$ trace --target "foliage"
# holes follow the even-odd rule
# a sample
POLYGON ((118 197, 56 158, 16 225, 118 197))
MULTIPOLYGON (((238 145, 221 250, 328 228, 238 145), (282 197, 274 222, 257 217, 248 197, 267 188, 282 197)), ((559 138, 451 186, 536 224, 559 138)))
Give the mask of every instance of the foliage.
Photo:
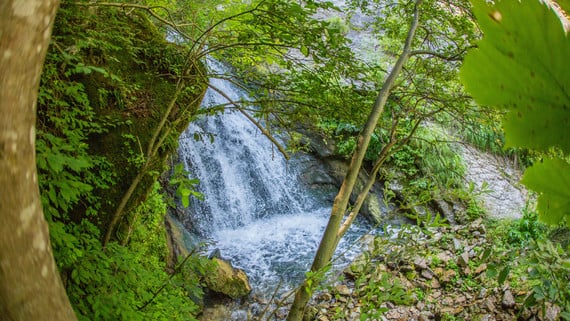
POLYGON ((125 184, 134 176, 145 160, 143 152, 169 101, 176 88, 174 77, 181 74, 186 61, 183 48, 166 42, 144 13, 108 8, 82 7, 80 2, 63 1, 55 23, 51 45, 46 58, 37 107, 38 115, 36 147, 39 185, 56 259, 70 299, 80 319, 85 320, 193 320, 199 309, 188 297, 201 298, 201 275, 207 273, 208 262, 197 257, 191 256, 170 275, 166 271, 167 252, 163 222, 166 206, 155 181, 158 174, 164 170, 164 160, 168 152, 176 150, 176 137, 191 118, 184 110, 194 111, 204 87, 195 67, 186 74, 191 80, 181 92, 176 115, 170 115, 168 125, 174 128, 159 149, 159 155, 149 167, 148 175, 130 205, 129 219, 122 222, 121 244, 112 242, 103 247, 99 238, 118 199, 126 188, 125 184))
POLYGON ((129 247, 125 247, 113 242, 104 250, 99 240, 99 230, 85 219, 79 224, 72 223, 68 224, 52 223, 52 242, 58 266, 62 273, 67 292, 80 320, 192 320, 198 309, 197 305, 187 298, 188 296, 199 297, 202 293, 198 286, 200 276, 207 272, 207 265, 204 260, 196 257, 189 260, 181 271, 173 276, 169 276, 165 271, 165 259, 167 251, 162 222, 166 205, 158 191, 159 185, 155 184, 154 190, 146 202, 142 203, 137 210, 145 214, 136 225, 129 247))
MULTIPOLYGON (((351 123, 338 122, 333 119, 328 121, 324 120, 318 123, 317 126, 321 133, 322 133, 329 137, 334 138, 337 148, 336 153, 341 156, 348 159, 350 158, 356 147, 356 140, 361 128, 351 123)), ((384 139, 381 135, 374 133, 371 138, 370 145, 366 152, 365 159, 369 161, 375 160, 383 145, 381 140, 384 139)))
POLYGON ((508 243, 512 245, 523 247, 535 241, 543 241, 546 235, 547 229, 542 223, 538 221, 538 214, 530 209, 528 204, 523 210, 523 214, 522 218, 512 223, 512 224, 507 231, 508 243))
POLYGON ((530 280, 535 282, 532 293, 528 296, 525 302, 525 306, 530 307, 537 305, 542 308, 543 313, 545 313, 547 303, 558 305, 561 309, 560 317, 564 320, 570 320, 570 257, 568 249, 564 249, 558 244, 547 241, 536 243, 536 248, 531 251, 529 261, 532 269, 529 275, 530 280))
POLYGON ((545 159, 526 170, 525 174, 522 181, 527 187, 535 191, 540 191, 541 193, 538 198, 538 203, 537 207, 539 211, 541 219, 545 222, 555 225, 564 222, 570 227, 570 176, 566 175, 570 172, 570 164, 564 159, 545 159))
POLYGON ((507 282, 512 286, 527 288, 529 293, 523 303, 523 308, 535 313, 545 313, 547 306, 553 304, 561 308, 560 317, 564 320, 569 320, 570 312, 570 294, 568 290, 570 286, 570 265, 569 248, 564 248, 562 244, 552 240, 552 235, 555 231, 547 225, 539 221, 538 214, 526 207, 523 212, 523 217, 519 220, 494 222, 489 227, 489 231, 491 246, 485 252, 485 258, 489 260, 489 267, 487 271, 487 276, 494 279, 501 285, 507 282))
MULTIPOLYGON (((537 1, 516 2, 512 1, 499 1, 492 6, 483 1, 473 1, 475 13, 485 37, 466 58, 462 71, 462 79, 479 104, 490 105, 507 112, 502 122, 506 133, 506 146, 530 148, 542 152, 548 153, 555 149, 567 156, 570 151, 570 140, 566 134, 570 117, 570 77, 565 68, 567 58, 570 54, 570 39, 563 29, 559 18, 552 9, 537 1)), ((570 180, 570 165, 563 155, 554 159, 547 159, 528 170, 522 181, 530 188, 539 193, 538 207, 543 220, 552 224, 565 223, 570 225, 570 190, 567 185, 570 180)))
POLYGON ((360 289, 360 297, 363 303, 363 310, 360 319, 363 320, 367 320, 370 318, 377 318, 389 309, 380 307, 382 303, 389 302, 399 305, 408 305, 412 303, 413 299, 411 294, 398 278, 393 278, 389 273, 382 273, 378 278, 370 280, 358 279, 354 282, 360 289))
POLYGON ((327 272, 329 272, 331 268, 331 265, 328 265, 317 271, 307 271, 306 274, 306 286, 304 290, 310 295, 316 290, 318 290, 318 288, 321 284, 321 282, 325 279, 327 272))
POLYGON ((81 64, 75 57, 50 50, 47 56, 41 83, 38 101, 38 118, 36 144, 38 175, 43 207, 48 220, 55 219, 69 219, 74 206, 83 206, 87 215, 94 215, 100 207, 100 197, 94 191, 107 188, 114 183, 114 174, 108 161, 103 157, 95 155, 90 151, 88 142, 90 135, 104 134, 113 123, 97 114, 90 104, 85 86, 74 79, 92 71, 85 66, 77 68, 81 64))
POLYGON ((483 124, 479 122, 474 122, 476 123, 465 124, 461 133, 463 139, 482 150, 496 154, 502 154, 504 151, 504 136, 501 128, 499 128, 494 124, 483 124))
POLYGON ((190 179, 189 174, 184 168, 184 164, 177 164, 173 169, 173 173, 170 180, 169 184, 175 186, 176 186, 176 194, 180 199, 184 207, 188 207, 190 203, 190 198, 195 197, 200 200, 204 200, 204 195, 196 191, 196 187, 195 186, 199 183, 199 179, 190 179))

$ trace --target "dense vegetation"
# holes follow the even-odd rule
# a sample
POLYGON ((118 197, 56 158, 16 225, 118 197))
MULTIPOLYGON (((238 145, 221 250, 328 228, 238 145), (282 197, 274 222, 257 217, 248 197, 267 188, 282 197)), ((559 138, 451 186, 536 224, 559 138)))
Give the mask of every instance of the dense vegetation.
POLYGON ((195 113, 204 90, 198 64, 188 71, 195 81, 177 95, 177 78, 184 69, 184 47, 168 43, 145 14, 135 11, 128 14, 116 8, 88 8, 64 2, 58 14, 43 74, 38 105, 37 159, 42 202, 50 228, 55 257, 67 292, 80 320, 187 320, 197 313, 199 307, 188 297, 200 297, 198 276, 205 271, 205 264, 196 256, 181 266, 175 266, 177 262, 167 262, 168 252, 163 220, 169 201, 162 196, 157 179, 164 170, 166 157, 176 150, 177 137, 195 113), (112 215, 132 181, 142 171, 144 176, 127 203, 128 216, 120 224, 111 242, 105 244, 103 236, 111 228, 112 215), (166 109, 176 95, 176 115, 166 109), (144 150, 153 143, 158 145, 155 152, 145 154, 144 150), (157 128, 162 138, 158 144, 152 141, 157 128), (160 120, 168 116, 168 124, 159 130, 160 120))
MULTIPOLYGON (((42 78, 38 103, 37 158, 42 204, 49 223, 54 254, 69 297, 80 320, 193 320, 200 311, 201 277, 211 266, 198 256, 169 262, 163 221, 168 205, 176 204, 157 181, 168 170, 167 159, 175 152, 178 135, 195 116, 235 109, 249 116, 269 137, 277 130, 290 135, 289 145, 280 149, 285 154, 306 148, 299 133, 309 130, 335 142, 337 157, 349 159, 358 144, 358 136, 384 79, 401 50, 414 12, 413 3, 394 1, 347 1, 346 18, 315 19, 319 13, 338 10, 328 2, 305 1, 303 5, 280 0, 246 2, 150 0, 141 2, 103 3, 64 1, 59 11, 42 78), (232 80, 250 92, 251 100, 237 101, 199 111, 198 106, 207 84, 206 57, 222 59, 234 66, 236 75, 214 75, 232 80), (357 56, 349 47, 350 16, 359 12, 372 18, 359 27, 377 41, 377 52, 357 56)), ((379 179, 389 181, 397 179, 404 184, 403 194, 386 199, 422 225, 438 224, 439 217, 420 215, 434 198, 467 204, 460 222, 467 222, 484 215, 475 197, 463 181, 464 169, 455 141, 467 141, 487 151, 516 159, 525 167, 540 159, 550 174, 549 181, 568 172, 566 126, 554 128, 556 135, 545 133, 544 137, 563 137, 559 143, 533 138, 532 144, 520 143, 506 132, 506 140, 496 123, 505 110, 489 108, 502 93, 492 93, 475 103, 460 84, 458 70, 468 49, 478 46, 483 50, 487 40, 477 42, 482 33, 491 38, 496 31, 486 25, 497 19, 493 12, 505 12, 519 8, 489 9, 477 1, 477 25, 469 1, 430 1, 420 5, 419 28, 410 58, 396 82, 367 149, 365 167, 370 170, 380 163, 379 179), (555 159, 542 161, 545 154, 555 159)), ((553 302, 563 309, 562 317, 569 319, 568 243, 548 240, 553 232, 537 222, 535 212, 529 209, 521 222, 493 223, 497 246, 491 252, 501 284, 510 272, 515 278, 533 267, 527 286, 535 288, 524 303, 528 306, 553 302), (525 252, 529 260, 512 267, 512 257, 525 252)), ((556 195, 547 190, 539 198, 539 216, 547 214, 551 203, 560 204, 553 216, 545 215, 550 223, 568 223, 568 180, 560 179, 556 195)), ((544 88, 557 87, 546 79, 552 69, 563 73, 568 50, 549 54, 556 45, 567 49, 568 38, 551 18, 549 27, 557 43, 544 45, 544 59, 562 64, 534 72, 545 79, 544 88)), ((187 204, 194 182, 177 178, 182 203, 187 204)), ((544 187, 540 174, 529 171, 524 181, 531 187, 544 187)), ((555 81, 565 90, 559 107, 568 105, 568 73, 555 81)), ((485 60, 470 67, 480 73, 479 65, 489 65, 491 79, 498 67, 485 60)), ((523 24, 533 36, 537 24, 523 24)), ((399 294, 384 300, 406 300, 399 294)), ((512 62, 500 66, 514 71, 512 62)), ((515 51, 515 42, 503 45, 515 51)), ((505 77, 504 83, 519 84, 505 77)), ((542 98, 543 91, 529 99, 542 98)), ((530 16, 539 8, 527 9, 530 16)), ((506 128, 521 127, 507 123, 506 128)), ((488 80, 473 80, 481 84, 488 80)))

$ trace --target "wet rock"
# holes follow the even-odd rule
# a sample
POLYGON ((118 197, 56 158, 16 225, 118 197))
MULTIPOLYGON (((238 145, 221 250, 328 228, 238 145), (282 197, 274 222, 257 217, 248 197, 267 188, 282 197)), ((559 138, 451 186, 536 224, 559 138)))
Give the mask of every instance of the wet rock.
POLYGON ((218 248, 214 249, 208 256, 208 260, 209 259, 217 258, 220 259, 222 258, 220 249, 218 248))

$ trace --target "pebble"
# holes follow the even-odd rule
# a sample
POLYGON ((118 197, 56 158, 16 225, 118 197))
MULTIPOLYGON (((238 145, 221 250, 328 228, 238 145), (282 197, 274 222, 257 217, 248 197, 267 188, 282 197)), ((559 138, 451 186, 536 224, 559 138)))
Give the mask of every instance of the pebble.
POLYGON ((434 272, 433 272, 429 269, 426 268, 421 271, 421 276, 426 279, 429 280, 433 279, 434 275, 434 272))
POLYGON ((347 285, 342 284, 337 286, 334 289, 334 291, 342 296, 350 296, 352 292, 351 291, 348 287, 347 285))
POLYGON ((503 308, 508 309, 513 308, 515 305, 515 301, 513 296, 510 290, 508 288, 506 291, 505 289, 502 299, 501 304, 503 308))
POLYGON ((467 252, 464 252, 458 257, 457 264, 462 267, 467 267, 469 262, 469 255, 467 252))

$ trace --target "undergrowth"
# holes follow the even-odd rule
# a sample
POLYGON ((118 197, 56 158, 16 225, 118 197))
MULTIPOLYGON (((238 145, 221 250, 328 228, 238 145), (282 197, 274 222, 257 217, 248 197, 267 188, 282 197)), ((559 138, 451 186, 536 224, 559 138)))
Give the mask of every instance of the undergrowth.
MULTIPOLYGON (((208 261, 193 255, 173 269, 166 269, 168 252, 163 221, 167 206, 155 178, 166 169, 164 161, 169 153, 176 150, 177 136, 190 120, 189 115, 177 115, 188 117, 166 138, 160 153, 128 207, 129 212, 114 240, 103 247, 101 239, 118 201, 139 169, 141 150, 145 148, 165 108, 176 88, 175 77, 182 69, 184 49, 177 45, 167 43, 145 15, 137 11, 130 12, 109 8, 86 8, 63 1, 55 22, 51 46, 46 57, 37 106, 37 137, 36 141, 38 180, 43 208, 49 225, 54 255, 70 300, 80 320, 193 320, 201 307, 189 298, 201 299, 201 277, 210 269, 208 261)), ((190 82, 177 104, 195 107, 204 88, 196 79, 196 84, 190 82)))

